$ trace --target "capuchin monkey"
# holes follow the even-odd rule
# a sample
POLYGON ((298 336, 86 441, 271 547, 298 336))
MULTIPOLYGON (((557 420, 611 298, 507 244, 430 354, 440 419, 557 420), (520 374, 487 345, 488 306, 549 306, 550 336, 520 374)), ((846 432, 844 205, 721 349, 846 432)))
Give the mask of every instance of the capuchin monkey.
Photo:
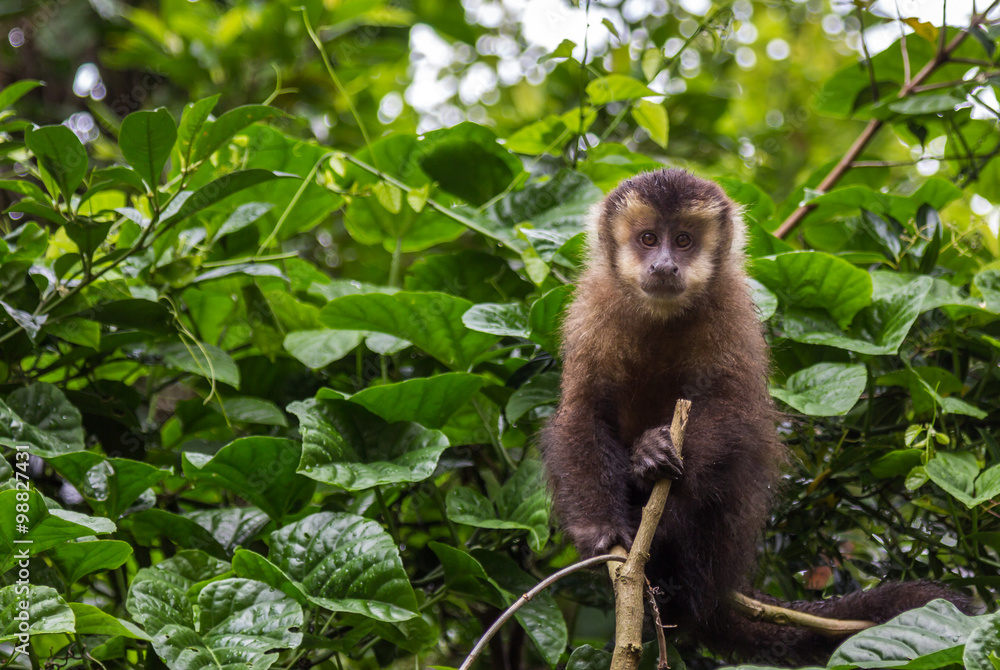
MULTIPOLYGON (((824 663, 840 641, 786 626, 750 621, 732 610, 725 597, 734 590, 749 595, 757 543, 769 514, 780 470, 788 457, 774 430, 777 416, 767 388, 769 354, 745 278, 744 230, 738 209, 718 185, 677 169, 662 169, 624 181, 602 203, 590 236, 590 259, 565 322, 561 405, 542 433, 543 454, 557 517, 583 557, 602 554, 618 544, 629 549, 652 485, 661 478, 675 479, 651 549, 646 576, 664 592, 663 618, 718 652, 780 664, 824 663), (676 400, 683 398, 692 401, 681 460, 671 441, 669 429, 676 400)), ((823 617, 881 622, 940 597, 969 609, 965 598, 932 582, 890 583, 873 590, 815 602, 783 603, 756 593, 755 598, 823 617)))

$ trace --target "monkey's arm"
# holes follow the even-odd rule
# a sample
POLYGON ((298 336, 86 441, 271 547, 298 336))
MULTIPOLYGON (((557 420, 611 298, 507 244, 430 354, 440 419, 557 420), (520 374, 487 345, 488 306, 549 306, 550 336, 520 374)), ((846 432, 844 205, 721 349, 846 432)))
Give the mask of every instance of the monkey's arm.
POLYGON ((602 415, 599 402, 591 397, 566 393, 557 412, 543 433, 544 458, 553 496, 553 506, 565 530, 584 557, 602 554, 617 544, 631 546, 632 525, 629 520, 627 493, 629 477, 629 461, 627 449, 621 442, 609 420, 602 415))

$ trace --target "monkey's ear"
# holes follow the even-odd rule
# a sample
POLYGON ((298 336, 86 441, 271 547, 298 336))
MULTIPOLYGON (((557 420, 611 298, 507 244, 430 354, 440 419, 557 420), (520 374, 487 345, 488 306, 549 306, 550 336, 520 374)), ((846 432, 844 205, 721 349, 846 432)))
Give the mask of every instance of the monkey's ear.
POLYGON ((746 206, 733 203, 730 218, 730 223, 732 231, 732 237, 731 254, 734 259, 739 259, 742 263, 745 256, 745 251, 747 244, 747 233, 746 226, 743 216, 746 206))

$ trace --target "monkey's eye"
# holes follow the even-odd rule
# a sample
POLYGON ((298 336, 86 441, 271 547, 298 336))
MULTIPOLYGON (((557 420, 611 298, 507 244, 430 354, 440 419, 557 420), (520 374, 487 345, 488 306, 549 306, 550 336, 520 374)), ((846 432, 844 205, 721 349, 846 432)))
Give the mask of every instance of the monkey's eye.
POLYGON ((692 243, 692 239, 690 235, 686 233, 679 233, 675 238, 674 242, 677 247, 682 249, 689 247, 692 243))
POLYGON ((645 232, 639 237, 640 241, 644 246, 651 247, 655 247, 658 243, 658 238, 654 233, 650 232, 645 232))

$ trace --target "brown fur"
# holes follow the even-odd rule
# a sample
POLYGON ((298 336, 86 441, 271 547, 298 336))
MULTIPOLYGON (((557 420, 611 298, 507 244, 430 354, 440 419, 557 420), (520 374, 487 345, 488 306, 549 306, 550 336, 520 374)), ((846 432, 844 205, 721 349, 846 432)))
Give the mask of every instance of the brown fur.
MULTIPOLYGON (((717 185, 679 170, 660 170, 625 181, 602 202, 589 261, 564 325, 562 397, 558 410, 543 432, 543 451, 556 512, 566 532, 584 557, 605 552, 616 544, 629 547, 651 485, 650 477, 639 477, 633 465, 640 436, 669 425, 676 399, 689 398, 692 407, 683 447, 683 473, 672 487, 651 553, 647 574, 663 595, 668 622, 677 623, 713 648, 758 657, 765 653, 776 664, 820 660, 832 650, 828 642, 784 627, 746 622, 722 603, 730 590, 748 591, 758 538, 767 519, 786 452, 776 437, 774 409, 767 388, 769 357, 759 320, 745 281, 741 223, 736 208, 717 185), (665 300, 649 296, 636 284, 647 271, 643 248, 633 240, 649 229, 670 240, 679 231, 689 231, 696 240, 694 251, 678 262, 686 290, 665 300), (709 274, 696 283, 686 276, 705 272, 709 274), (785 645, 781 654, 772 653, 776 639, 785 645)), ((865 618, 868 611, 882 619, 950 592, 933 585, 917 584, 903 597, 896 585, 879 600, 876 592, 798 607, 839 618, 865 618)))

